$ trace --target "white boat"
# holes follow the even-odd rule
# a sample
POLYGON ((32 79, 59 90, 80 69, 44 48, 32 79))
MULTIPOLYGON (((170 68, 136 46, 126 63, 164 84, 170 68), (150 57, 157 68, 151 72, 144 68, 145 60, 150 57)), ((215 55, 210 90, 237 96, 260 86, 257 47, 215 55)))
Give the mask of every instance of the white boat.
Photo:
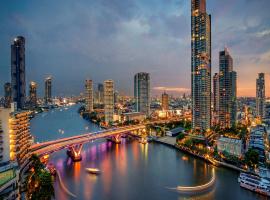
POLYGON ((238 181, 240 184, 240 186, 247 189, 264 195, 269 196, 270 196, 270 181, 267 180, 258 176, 253 175, 245 173, 240 173, 240 175, 238 179, 238 181))
POLYGON ((86 171, 92 174, 100 174, 101 172, 99 169, 95 168, 85 168, 86 171))

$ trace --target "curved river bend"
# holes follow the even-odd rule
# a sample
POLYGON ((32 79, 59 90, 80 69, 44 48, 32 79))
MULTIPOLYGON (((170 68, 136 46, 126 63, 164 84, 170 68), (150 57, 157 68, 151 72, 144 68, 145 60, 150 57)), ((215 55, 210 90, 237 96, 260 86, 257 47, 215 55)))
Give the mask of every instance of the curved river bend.
MULTIPOLYGON (((77 198, 69 196, 62 190, 58 182, 55 183, 55 187, 56 199, 62 200, 66 199, 93 200, 161 200, 199 199, 206 200, 216 199, 224 200, 233 199, 242 200, 265 199, 266 198, 241 188, 237 182, 238 174, 240 173, 228 169, 220 168, 215 168, 216 181, 214 186, 204 193, 194 194, 184 194, 167 188, 174 188, 180 185, 201 185, 209 182, 212 176, 212 166, 200 160, 169 147, 161 144, 151 143, 143 145, 135 141, 130 141, 123 139, 121 144, 117 145, 107 141, 97 141, 84 145, 82 153, 83 161, 74 163, 66 156, 66 151, 60 151, 51 155, 50 162, 54 164, 59 172, 66 186, 72 193, 76 194, 77 198), (91 175, 86 172, 84 168, 98 168, 103 172, 99 175, 91 175)), ((70 107, 52 110, 48 112, 39 114, 31 121, 31 131, 37 141, 41 142, 74 135, 87 132, 99 130, 99 127, 81 118, 77 111, 78 105, 70 107)))

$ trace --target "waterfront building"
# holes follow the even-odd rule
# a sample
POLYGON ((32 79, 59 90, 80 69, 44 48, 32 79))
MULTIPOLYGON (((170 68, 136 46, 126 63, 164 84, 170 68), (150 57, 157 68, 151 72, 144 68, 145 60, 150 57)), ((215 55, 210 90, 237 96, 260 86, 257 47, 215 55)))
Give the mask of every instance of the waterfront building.
POLYGON ((100 104, 104 104, 104 88, 103 84, 99 83, 98 86, 98 95, 97 96, 99 105, 100 104))
POLYGON ((89 113, 93 112, 93 81, 91 80, 86 80, 85 83, 85 98, 86 112, 89 113))
POLYGON ((9 108, 11 106, 12 96, 11 84, 8 82, 4 84, 4 106, 5 108, 9 108))
POLYGON ((136 112, 140 112, 146 114, 148 117, 150 113, 150 77, 149 73, 141 72, 139 73, 137 73, 134 77, 134 90, 135 106, 135 110, 136 112))
POLYGON ((20 109, 24 108, 25 104, 26 91, 25 72, 25 38, 21 36, 19 36, 14 39, 12 44, 11 47, 11 83, 12 97, 12 101, 17 103, 17 108, 20 109))
POLYGON ((263 119, 265 116, 265 80, 264 73, 259 73, 256 82, 256 114, 258 118, 263 119))
POLYGON ((46 78, 45 79, 45 98, 44 96, 45 104, 53 103, 52 102, 52 77, 50 76, 46 78))
POLYGON ((222 128, 230 128, 236 125, 237 107, 236 84, 236 80, 237 76, 235 71, 233 71, 233 60, 227 49, 225 47, 224 51, 220 51, 219 54, 219 123, 222 128))
POLYGON ((217 148, 218 152, 222 153, 226 152, 234 156, 241 157, 243 152, 242 144, 242 140, 232 138, 220 137, 217 142, 217 148))
POLYGON ((206 0, 192 0, 191 5, 191 84, 192 106, 192 126, 193 130, 198 130, 202 132, 209 131, 211 124, 211 16, 206 11, 206 0))
POLYGON ((123 113, 121 116, 121 121, 125 122, 126 121, 140 121, 140 122, 145 120, 146 119, 146 115, 142 113, 138 112, 130 112, 128 113, 123 113))
POLYGON ((114 110, 114 81, 112 80, 108 80, 104 81, 104 109, 105 119, 105 123, 108 124, 113 122, 114 110))
POLYGON ((169 96, 165 91, 162 95, 162 110, 164 111, 168 111, 169 109, 169 96))
POLYGON ((29 101, 30 107, 35 108, 37 105, 37 83, 33 81, 31 81, 29 85, 29 101))
POLYGON ((11 140, 9 124, 10 117, 11 119, 10 113, 14 111, 12 108, 0 108, 0 197, 4 199, 16 199, 18 196, 18 177, 16 169, 17 168, 17 164, 16 160, 11 160, 11 150, 10 152, 11 146, 11 140))

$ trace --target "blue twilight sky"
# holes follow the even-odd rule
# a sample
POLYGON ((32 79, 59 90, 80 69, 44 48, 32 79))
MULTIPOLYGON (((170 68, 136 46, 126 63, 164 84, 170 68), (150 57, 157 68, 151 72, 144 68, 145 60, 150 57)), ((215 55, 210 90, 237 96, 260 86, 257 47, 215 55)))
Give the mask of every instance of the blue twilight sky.
MULTIPOLYGON (((44 78, 48 75, 53 75, 53 95, 65 94, 79 94, 83 89, 85 78, 91 78, 96 83, 109 79, 115 80, 117 89, 120 93, 133 94, 133 77, 136 72, 145 71, 151 74, 152 94, 158 94, 165 89, 170 93, 189 93, 190 83, 190 0, 42 0, 0 0, 0 95, 2 95, 4 82, 10 81, 10 45, 13 38, 18 35, 26 36, 26 58, 27 82, 32 80, 37 82, 39 87, 39 94, 43 96, 44 78)), ((238 73, 238 96, 255 96, 255 80, 258 72, 265 72, 270 78, 270 0, 207 0, 207 10, 212 16, 212 58, 213 74, 218 71, 218 52, 227 45, 234 59, 234 68, 238 73)), ((268 81, 267 91, 269 93, 268 81)))

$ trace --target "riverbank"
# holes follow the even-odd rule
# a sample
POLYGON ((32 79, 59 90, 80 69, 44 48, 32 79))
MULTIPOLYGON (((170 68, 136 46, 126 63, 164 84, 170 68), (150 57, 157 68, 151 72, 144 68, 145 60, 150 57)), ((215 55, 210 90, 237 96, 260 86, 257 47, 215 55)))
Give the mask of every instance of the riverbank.
POLYGON ((154 139, 153 141, 158 143, 166 145, 189 154, 193 156, 201 159, 217 167, 223 167, 228 168, 241 172, 247 172, 246 170, 242 169, 230 164, 218 161, 209 157, 204 157, 206 156, 199 155, 196 153, 191 151, 187 148, 182 147, 177 145, 175 142, 175 138, 169 137, 163 137, 159 139, 154 139))

